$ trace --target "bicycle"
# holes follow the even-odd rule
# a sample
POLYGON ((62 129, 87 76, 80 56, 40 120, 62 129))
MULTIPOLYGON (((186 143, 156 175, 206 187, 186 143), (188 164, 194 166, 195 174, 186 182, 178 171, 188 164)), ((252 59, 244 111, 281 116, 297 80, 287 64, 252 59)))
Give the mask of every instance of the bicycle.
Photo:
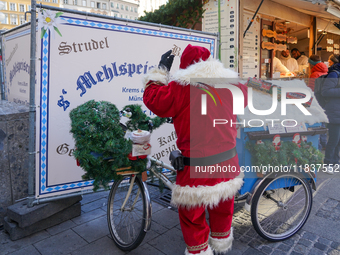
MULTIPOLYGON (((292 236, 300 230, 308 219, 312 206, 312 192, 311 185, 316 190, 315 181, 315 176, 309 172, 301 171, 299 172, 277 173, 271 173, 263 178, 259 178, 249 191, 245 195, 235 197, 235 201, 240 201, 246 199, 246 204, 250 210, 252 223, 257 233, 265 239, 271 241, 281 241, 287 239, 292 236)), ((143 240, 146 233, 151 227, 151 219, 152 213, 151 202, 147 186, 140 178, 137 173, 128 169, 128 171, 120 173, 125 177, 121 180, 116 182, 112 185, 108 200, 108 208, 107 212, 108 224, 111 235, 117 247, 124 251, 129 251, 136 248, 143 240)), ((163 174, 155 170, 152 166, 149 170, 171 190, 174 184, 163 174)), ((150 159, 156 165, 174 172, 176 171, 173 167, 158 160, 151 158, 150 159)))

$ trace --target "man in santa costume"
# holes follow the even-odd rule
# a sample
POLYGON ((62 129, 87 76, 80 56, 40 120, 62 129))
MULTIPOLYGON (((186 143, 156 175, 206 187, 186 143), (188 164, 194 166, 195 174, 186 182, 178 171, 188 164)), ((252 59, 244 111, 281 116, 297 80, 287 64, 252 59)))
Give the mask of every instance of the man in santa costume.
MULTIPOLYGON (((243 175, 240 171, 235 147, 237 134, 236 125, 213 125, 213 119, 226 119, 230 122, 236 123, 237 119, 233 112, 233 98, 229 89, 214 89, 216 78, 235 78, 239 77, 234 71, 224 68, 221 62, 212 58, 208 49, 197 46, 193 46, 189 44, 183 52, 180 61, 180 69, 170 78, 169 73, 174 57, 170 51, 163 54, 158 68, 150 69, 143 81, 145 88, 143 99, 144 103, 152 112, 161 117, 172 117, 177 136, 177 145, 184 157, 185 170, 177 171, 176 183, 172 193, 172 203, 178 207, 181 228, 187 248, 185 254, 213 255, 213 250, 222 253, 226 252, 232 248, 233 234, 231 226, 234 206, 234 196, 243 184, 243 175), (212 96, 214 95, 219 104, 217 106, 211 96, 207 101, 207 114, 201 115, 201 101, 202 95, 207 95, 207 90, 212 96), (208 78, 210 82, 206 84, 191 81, 195 78, 208 78), (206 220, 206 208, 209 214, 210 228, 206 220), (207 168, 215 172, 206 172, 207 168), (197 171, 198 167, 203 171, 197 171)), ((246 86, 237 83, 238 90, 246 97, 246 86)))

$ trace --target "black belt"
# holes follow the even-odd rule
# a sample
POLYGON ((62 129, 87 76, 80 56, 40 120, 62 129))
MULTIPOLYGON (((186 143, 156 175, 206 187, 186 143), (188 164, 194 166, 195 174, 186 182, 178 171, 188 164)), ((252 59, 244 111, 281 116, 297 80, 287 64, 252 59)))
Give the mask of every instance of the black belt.
POLYGON ((216 164, 230 159, 237 155, 236 147, 233 148, 227 151, 221 153, 206 157, 198 158, 193 158, 183 157, 183 161, 184 165, 189 166, 208 166, 216 164))

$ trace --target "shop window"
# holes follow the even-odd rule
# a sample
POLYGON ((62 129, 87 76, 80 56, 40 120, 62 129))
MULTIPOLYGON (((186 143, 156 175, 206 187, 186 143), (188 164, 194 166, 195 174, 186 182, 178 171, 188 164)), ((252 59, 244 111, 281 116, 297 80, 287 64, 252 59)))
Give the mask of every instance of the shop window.
POLYGON ((65 4, 68 4, 68 0, 63 0, 64 5, 65 4))
MULTIPOLYGON (((267 79, 272 78, 272 68, 273 50, 261 49, 260 52, 261 52, 260 57, 261 64, 260 71, 260 78, 263 79, 267 79)), ((261 22, 261 30, 265 29, 268 30, 273 30, 273 24, 271 21, 263 20, 261 22)), ((273 38, 266 37, 262 36, 262 32, 261 35, 261 42, 273 42, 273 38)))
POLYGON ((78 5, 78 0, 74 0, 73 4, 76 5, 78 5))
POLYGON ((82 3, 83 6, 87 6, 87 1, 85 0, 83 0, 82 3))
POLYGON ((99 9, 101 8, 101 3, 99 2, 96 3, 96 8, 99 9))
POLYGON ((95 8, 95 2, 91 1, 90 4, 91 8, 95 8))
POLYGON ((106 3, 102 3, 102 9, 106 10, 107 8, 107 7, 106 3))

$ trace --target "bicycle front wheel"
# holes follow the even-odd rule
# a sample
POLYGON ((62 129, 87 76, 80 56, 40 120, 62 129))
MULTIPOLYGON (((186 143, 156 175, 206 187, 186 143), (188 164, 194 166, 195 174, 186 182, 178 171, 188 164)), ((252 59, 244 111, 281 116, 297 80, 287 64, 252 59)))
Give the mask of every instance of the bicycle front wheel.
POLYGON ((146 233, 144 230, 146 214, 146 200, 143 186, 141 180, 136 176, 127 176, 122 180, 118 181, 113 184, 108 199, 108 209, 107 213, 109 230, 114 241, 118 248, 124 251, 129 251, 135 249, 143 240, 146 233))
POLYGON ((292 236, 302 228, 309 216, 312 205, 312 193, 310 185, 304 177, 298 174, 292 173, 282 173, 284 174, 279 174, 274 178, 269 178, 263 181, 254 195, 251 211, 251 217, 253 225, 258 234, 267 240, 272 241, 282 241, 292 236))

